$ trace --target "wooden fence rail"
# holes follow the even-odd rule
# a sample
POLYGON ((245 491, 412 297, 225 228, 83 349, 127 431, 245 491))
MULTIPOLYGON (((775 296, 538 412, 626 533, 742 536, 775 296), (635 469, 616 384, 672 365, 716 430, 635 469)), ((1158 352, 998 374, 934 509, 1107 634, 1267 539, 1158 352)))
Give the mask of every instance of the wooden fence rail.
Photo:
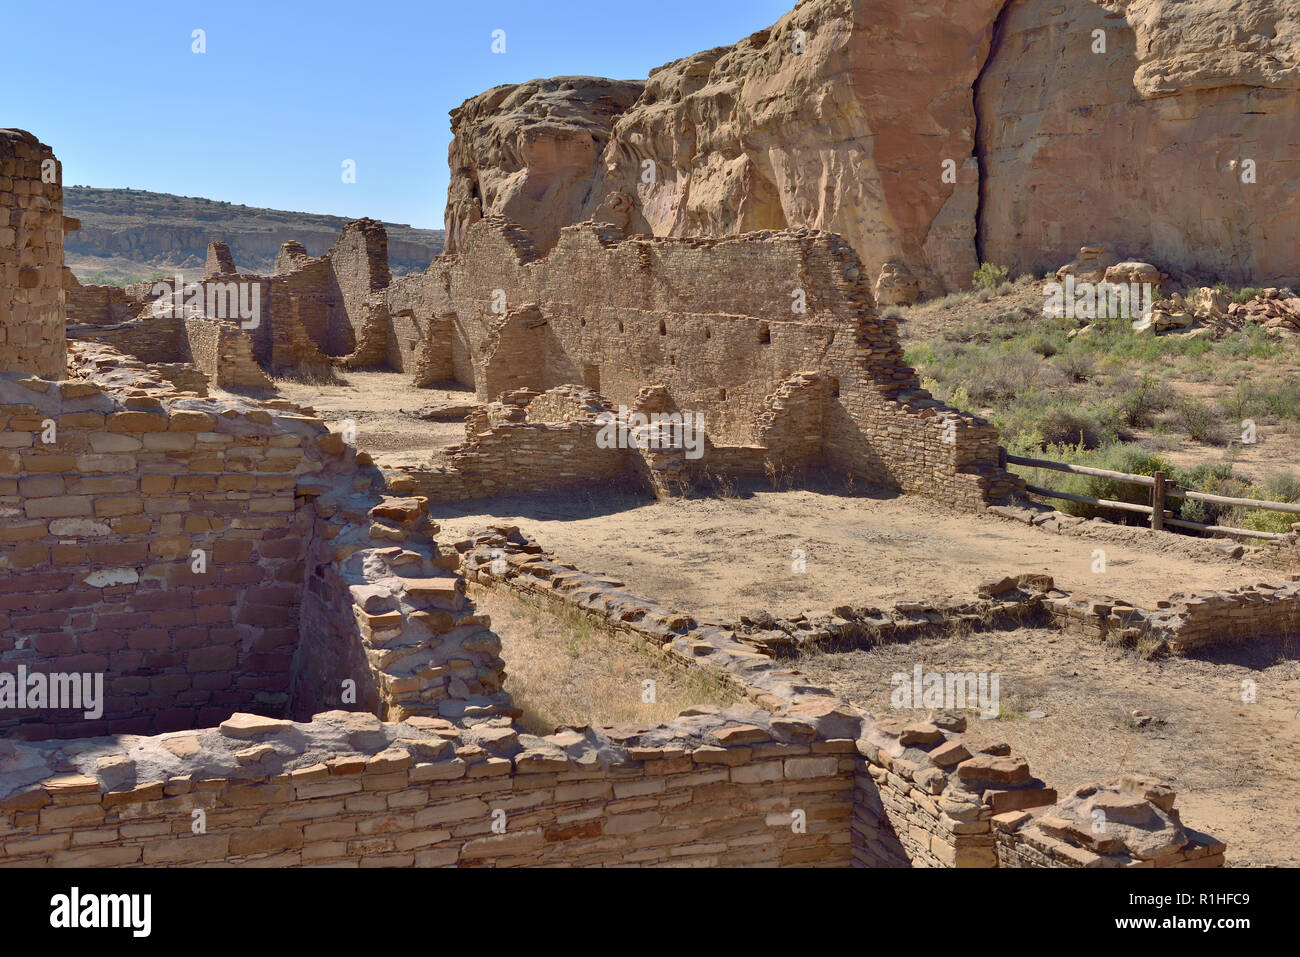
POLYGON ((1161 530, 1165 525, 1202 531, 1270 540, 1286 540, 1291 535, 1205 524, 1174 518, 1165 507, 1168 498, 1181 498, 1218 504, 1270 510, 1284 513, 1300 515, 1300 504, 1229 497, 1182 488, 1170 480, 1162 470, 1148 476, 1005 454, 1006 463, 1109 479, 1151 488, 1150 504, 1146 505, 1108 500, 1047 489, 1027 484, 1026 491, 1042 496, 1149 515, 1153 530, 1161 530))

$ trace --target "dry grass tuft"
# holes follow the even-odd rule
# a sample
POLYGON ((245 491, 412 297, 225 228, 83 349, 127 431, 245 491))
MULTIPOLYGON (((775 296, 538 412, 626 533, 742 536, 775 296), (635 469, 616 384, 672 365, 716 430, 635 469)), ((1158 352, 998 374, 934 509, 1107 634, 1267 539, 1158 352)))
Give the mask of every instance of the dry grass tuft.
POLYGON ((549 734, 562 725, 592 725, 616 723, 659 723, 673 719, 685 708, 695 705, 730 706, 741 698, 702 668, 684 669, 658 657, 652 647, 609 634, 577 612, 555 610, 505 592, 475 589, 475 602, 480 612, 491 616, 492 626, 501 639, 507 675, 505 688, 524 713, 519 723, 536 735, 549 734), (643 701, 646 680, 655 681, 653 702, 643 701))

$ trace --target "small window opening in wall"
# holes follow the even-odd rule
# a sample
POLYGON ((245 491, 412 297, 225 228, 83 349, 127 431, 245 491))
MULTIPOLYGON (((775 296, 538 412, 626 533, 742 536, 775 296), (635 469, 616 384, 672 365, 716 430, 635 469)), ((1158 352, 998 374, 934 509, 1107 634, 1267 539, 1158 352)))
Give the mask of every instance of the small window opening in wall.
POLYGON ((707 340, 711 339, 711 331, 710 327, 706 324, 704 328, 705 338, 707 340))
POLYGON ((618 321, 618 330, 620 333, 624 332, 624 325, 622 321, 618 321))
POLYGON ((724 402, 727 398, 727 390, 724 388, 719 388, 719 400, 724 402))
POLYGON ((661 319, 659 322, 659 334, 663 336, 667 335, 666 323, 661 319))
POLYGON ((762 345, 771 345, 771 335, 769 326, 766 322, 760 323, 759 332, 759 343, 762 345))
POLYGON ((581 318, 583 319, 580 319, 580 327, 585 327, 586 323, 586 322, 585 318, 581 318))

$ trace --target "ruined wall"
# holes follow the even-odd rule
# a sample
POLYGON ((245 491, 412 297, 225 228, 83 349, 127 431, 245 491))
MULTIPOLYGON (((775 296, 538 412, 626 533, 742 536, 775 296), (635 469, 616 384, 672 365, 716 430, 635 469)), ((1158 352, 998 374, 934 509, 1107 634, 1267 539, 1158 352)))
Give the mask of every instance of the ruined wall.
POLYGON ((22 371, 51 378, 62 378, 66 364, 63 270, 62 170, 51 149, 24 130, 0 129, 0 370, 22 371))
POLYGON ((93 325, 116 325, 133 317, 138 309, 138 303, 130 298, 126 288, 121 286, 83 285, 74 279, 65 287, 67 319, 73 324, 82 323, 93 325))
POLYGON ((387 236, 382 223, 365 218, 347 223, 337 241, 324 257, 328 262, 339 297, 332 305, 327 341, 322 349, 332 355, 345 355, 353 351, 362 332, 366 303, 371 294, 383 290, 391 283, 387 254, 387 236))
POLYGON ((151 303, 147 305, 134 301, 131 307, 139 311, 127 320, 111 324, 68 326, 69 339, 89 343, 98 343, 147 363, 174 363, 192 361, 184 320, 178 315, 154 315, 151 303))
POLYGON ((0 380, 0 507, 7 516, 0 532, 0 640, 5 670, 105 672, 106 708, 102 718, 5 710, 0 715, 4 728, 24 734, 76 735, 159 731, 217 722, 233 709, 282 710, 288 699, 290 664, 297 642, 304 550, 313 520, 311 501, 300 494, 301 482, 342 467, 339 449, 325 452, 323 425, 303 416, 177 396, 162 381, 141 373, 124 380, 137 393, 127 397, 89 381, 0 380))
MULTIPOLYGON (((287 243, 277 259, 274 277, 235 273, 223 243, 213 243, 203 280, 186 282, 188 301, 189 289, 198 289, 206 305, 211 294, 224 305, 228 289, 238 289, 234 303, 252 303, 255 290, 258 315, 246 317, 232 309, 212 315, 246 324, 256 362, 268 371, 329 365, 334 357, 349 357, 351 365, 385 365, 389 359, 388 317, 382 314, 382 299, 372 299, 390 284, 385 230, 377 221, 363 219, 347 224, 335 245, 323 257, 307 257, 300 244, 287 243), (361 354, 350 355, 361 345, 361 354)), ((77 337, 106 343, 151 362, 190 361, 183 325, 175 325, 161 341, 154 338, 161 327, 141 328, 140 321, 155 318, 145 310, 158 297, 153 283, 137 283, 119 290, 112 287, 73 287, 67 311, 77 337)), ((236 366, 227 373, 205 364, 204 370, 239 387, 266 386, 251 370, 236 366)), ((411 329, 404 337, 413 360, 415 349, 411 329)), ((242 360, 244 346, 232 343, 237 357, 242 360)))
POLYGON ((1113 637, 1132 643, 1140 638, 1164 643, 1171 652, 1180 654, 1210 646, 1234 644, 1267 635, 1291 635, 1300 629, 1300 577, 1294 575, 1281 585, 1260 584, 1228 590, 1175 594, 1155 609, 1138 608, 1105 596, 1054 593, 1043 604, 1056 626, 1069 633, 1096 640, 1113 637))
POLYGON ((541 739, 498 724, 464 729, 436 719, 414 718, 402 724, 382 724, 372 715, 334 711, 301 725, 237 715, 216 729, 142 740, 129 758, 109 740, 97 741, 75 772, 52 776, 46 768, 48 750, 24 744, 31 783, 0 798, 0 820, 8 831, 0 862, 87 866, 219 863, 276 866, 343 864, 398 867, 670 864, 677 866, 848 866, 853 757, 817 738, 814 727, 770 732, 713 714, 674 722, 690 736, 565 731, 541 739), (207 833, 191 834, 192 810, 205 810, 207 833), (805 834, 790 827, 794 808, 807 815, 805 834), (505 812, 506 834, 493 833, 494 811, 505 812), (99 837, 92 847, 72 840, 90 830, 99 837))
POLYGON ((459 256, 440 259, 421 277, 402 283, 402 298, 413 311, 456 316, 451 355, 440 358, 464 382, 455 343, 462 338, 481 399, 494 398, 493 390, 527 387, 540 392, 566 383, 583 383, 599 391, 613 406, 632 405, 643 386, 662 383, 668 395, 667 411, 701 412, 713 446, 755 447, 784 434, 773 426, 774 402, 786 408, 802 434, 790 455, 853 472, 865 480, 974 506, 1007 493, 1016 481, 997 467, 997 432, 984 421, 948 409, 920 389, 917 376, 903 361, 894 319, 877 314, 859 259, 839 237, 815 231, 763 232, 730 239, 622 239, 592 224, 565 228, 551 254, 539 258, 525 230, 490 217, 468 229, 459 256), (813 413, 802 398, 774 396, 792 376, 802 372, 819 373, 826 381, 814 390, 823 407, 813 413))
POLYGON ((235 322, 198 316, 185 317, 184 325, 189 361, 217 387, 232 390, 264 390, 272 388, 272 383, 256 362, 252 341, 247 333, 235 322))
POLYGON ((425 469, 401 469, 402 477, 411 489, 433 500, 461 500, 496 496, 516 492, 538 492, 590 484, 625 480, 628 476, 627 451, 620 449, 601 449, 596 442, 600 427, 591 423, 562 423, 558 424, 510 424, 493 427, 447 453, 448 466, 425 469))

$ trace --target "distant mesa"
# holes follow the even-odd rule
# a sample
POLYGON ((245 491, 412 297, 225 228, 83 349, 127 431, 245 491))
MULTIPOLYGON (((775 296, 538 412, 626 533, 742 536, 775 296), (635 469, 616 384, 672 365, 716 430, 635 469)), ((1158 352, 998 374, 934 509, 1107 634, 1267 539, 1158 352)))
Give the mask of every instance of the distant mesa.
MULTIPOLYGON (((143 191, 72 186, 64 189, 65 213, 82 221, 80 230, 69 234, 64 250, 69 264, 84 280, 101 271, 113 278, 147 278, 181 268, 199 275, 206 269, 209 242, 225 242, 239 272, 274 274, 277 255, 285 242, 299 243, 307 256, 321 256, 330 248, 350 219, 343 217, 251 207, 204 199, 143 191)), ((443 230, 416 229, 405 224, 384 223, 388 236, 389 267, 396 276, 423 270, 443 249, 443 230)))

